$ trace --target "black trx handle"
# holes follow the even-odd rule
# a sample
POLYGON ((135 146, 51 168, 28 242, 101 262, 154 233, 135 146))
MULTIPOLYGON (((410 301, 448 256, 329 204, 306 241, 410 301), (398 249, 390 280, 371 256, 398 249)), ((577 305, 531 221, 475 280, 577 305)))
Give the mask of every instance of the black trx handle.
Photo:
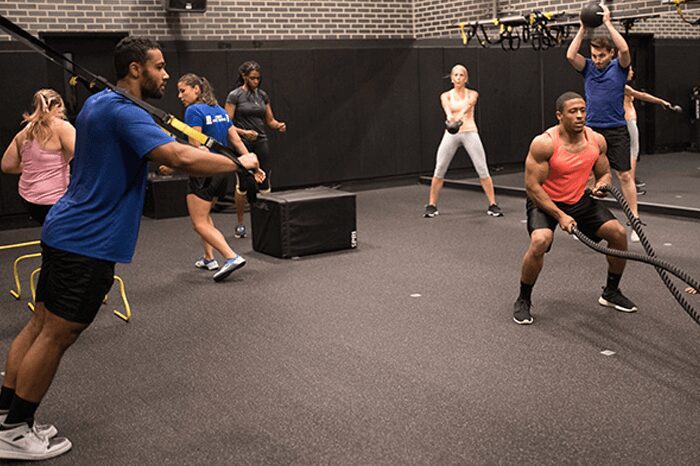
POLYGON ((594 250, 603 254, 653 265, 667 287, 676 300, 696 323, 700 324, 700 315, 685 299, 683 295, 672 282, 667 272, 671 273, 695 289, 700 289, 700 282, 678 267, 655 257, 655 253, 646 236, 639 218, 634 216, 622 194, 618 189, 612 186, 604 186, 600 191, 610 192, 622 208, 632 227, 638 235, 647 255, 613 249, 602 246, 593 241, 574 226, 572 228, 572 233, 584 244, 594 250))
MULTIPOLYGON (((125 92, 109 82, 103 77, 96 75, 69 59, 23 29, 4 16, 0 15, 0 27, 19 40, 40 53, 45 57, 75 76, 71 80, 78 80, 84 84, 91 90, 99 90, 108 89, 127 99, 150 114, 160 126, 172 133, 178 131, 195 140, 206 147, 230 158, 238 167, 239 171, 253 177, 254 172, 245 168, 239 160, 237 155, 228 147, 198 131, 166 112, 152 105, 125 92)), ((255 182, 251 184, 257 186, 255 182)))

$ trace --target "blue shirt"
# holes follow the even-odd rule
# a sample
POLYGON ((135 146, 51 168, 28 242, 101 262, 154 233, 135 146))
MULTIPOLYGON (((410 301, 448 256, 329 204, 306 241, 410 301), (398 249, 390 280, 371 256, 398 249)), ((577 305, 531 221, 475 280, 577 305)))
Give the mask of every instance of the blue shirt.
POLYGON ((612 60, 608 66, 601 70, 595 67, 591 59, 587 59, 584 67, 581 72, 584 78, 584 84, 586 100, 586 125, 595 128, 610 128, 622 126, 626 126, 626 121, 624 115, 624 91, 628 73, 628 68, 622 68, 617 58, 612 60))
POLYGON ((186 109, 184 120, 190 126, 197 126, 202 128, 202 133, 228 147, 228 131, 232 124, 231 120, 225 110, 221 107, 217 105, 210 105, 202 103, 189 105, 186 109))
POLYGON ((130 262, 135 249, 143 207, 147 175, 147 154, 156 147, 174 141, 154 121, 148 113, 117 93, 104 90, 87 99, 76 120, 76 141, 71 180, 66 193, 50 210, 42 230, 42 241, 53 248, 98 259, 114 262, 130 262))

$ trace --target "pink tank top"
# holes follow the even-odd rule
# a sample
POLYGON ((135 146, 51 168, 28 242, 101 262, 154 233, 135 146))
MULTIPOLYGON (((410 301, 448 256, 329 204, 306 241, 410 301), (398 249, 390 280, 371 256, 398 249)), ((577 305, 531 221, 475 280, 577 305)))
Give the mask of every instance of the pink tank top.
POLYGON ((66 191, 69 181, 69 165, 61 151, 47 150, 43 149, 38 142, 34 141, 25 141, 20 150, 22 162, 22 171, 18 186, 21 197, 34 204, 43 205, 54 205, 66 191))
POLYGON ((584 130, 587 143, 586 147, 579 152, 575 153, 568 152, 563 146, 560 139, 558 127, 553 127, 544 132, 552 138, 554 149, 549 161, 549 174, 542 187, 553 201, 574 204, 579 201, 584 194, 588 178, 599 156, 600 150, 591 129, 586 126, 584 130))

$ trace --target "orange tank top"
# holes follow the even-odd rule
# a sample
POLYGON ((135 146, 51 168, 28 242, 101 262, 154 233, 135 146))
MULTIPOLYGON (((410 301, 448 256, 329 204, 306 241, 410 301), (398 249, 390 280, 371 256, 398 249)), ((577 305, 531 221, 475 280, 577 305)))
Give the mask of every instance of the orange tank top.
POLYGON ((584 194, 589 176, 600 154, 600 150, 591 129, 587 127, 584 128, 584 134, 587 144, 584 149, 576 153, 572 153, 566 150, 561 142, 558 126, 554 126, 544 132, 552 138, 554 148, 549 163, 549 175, 543 184, 543 188, 552 201, 568 204, 574 204, 580 200, 584 194))

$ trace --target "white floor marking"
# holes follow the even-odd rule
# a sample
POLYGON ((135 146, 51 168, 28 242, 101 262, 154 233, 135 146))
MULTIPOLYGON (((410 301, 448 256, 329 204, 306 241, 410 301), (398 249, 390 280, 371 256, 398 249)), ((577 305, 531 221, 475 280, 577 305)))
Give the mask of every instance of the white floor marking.
POLYGON ((611 356, 615 354, 617 354, 613 351, 609 350, 604 350, 600 352, 600 353, 606 356, 611 356))
POLYGON ((414 293, 409 296, 413 298, 421 297, 422 295, 418 293, 414 293))
POLYGON ((669 242, 665 243, 664 242, 664 246, 672 246, 672 243, 667 243, 669 242))

